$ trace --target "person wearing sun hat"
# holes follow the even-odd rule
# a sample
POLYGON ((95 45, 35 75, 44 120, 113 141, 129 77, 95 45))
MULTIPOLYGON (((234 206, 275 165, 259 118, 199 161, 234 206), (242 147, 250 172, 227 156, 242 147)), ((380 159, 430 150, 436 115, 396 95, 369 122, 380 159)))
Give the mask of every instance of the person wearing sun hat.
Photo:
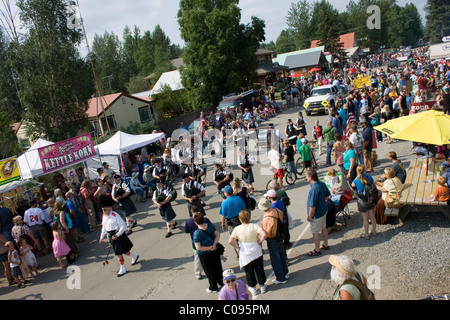
POLYGON ((137 263, 139 256, 131 251, 133 244, 126 234, 127 227, 124 221, 118 213, 113 211, 112 208, 114 201, 109 197, 105 195, 101 195, 99 198, 99 205, 103 213, 102 222, 102 228, 99 243, 101 243, 105 237, 108 237, 112 248, 119 261, 120 267, 119 271, 116 275, 119 277, 127 273, 127 271, 124 265, 124 255, 132 257, 131 265, 135 265, 137 263))
POLYGON ((221 289, 218 296, 218 300, 252 300, 252 295, 245 283, 242 281, 237 279, 232 269, 228 269, 223 271, 223 281, 224 285, 221 289))
POLYGON ((359 289, 355 285, 346 283, 344 284, 345 281, 350 280, 356 280, 361 282, 367 286, 367 281, 365 277, 359 272, 352 259, 346 255, 331 255, 329 258, 329 262, 332 266, 330 273, 331 281, 336 282, 338 286, 333 296, 333 300, 360 300, 361 295, 359 289))

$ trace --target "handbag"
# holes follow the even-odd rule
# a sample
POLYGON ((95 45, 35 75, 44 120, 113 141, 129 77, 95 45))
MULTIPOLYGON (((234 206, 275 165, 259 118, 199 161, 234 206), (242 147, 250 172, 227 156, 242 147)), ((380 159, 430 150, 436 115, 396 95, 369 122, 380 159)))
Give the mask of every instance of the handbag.
MULTIPOLYGON (((216 250, 219 255, 223 255, 225 250, 225 248, 219 241, 216 245, 216 250)), ((214 237, 212 237, 208 232, 201 230, 204 232, 214 241, 214 237)))
POLYGON ((385 203, 385 207, 388 208, 400 208, 404 206, 399 201, 399 197, 400 199, 399 193, 394 183, 395 190, 396 188, 396 193, 394 197, 393 197, 388 194, 386 196, 384 201, 385 203))

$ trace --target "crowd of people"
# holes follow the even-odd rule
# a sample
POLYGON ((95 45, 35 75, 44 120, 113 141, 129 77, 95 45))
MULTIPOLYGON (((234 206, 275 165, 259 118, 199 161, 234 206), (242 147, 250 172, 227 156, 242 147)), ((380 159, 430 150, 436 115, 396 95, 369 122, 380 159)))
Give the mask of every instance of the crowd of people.
MULTIPOLYGON (((83 235, 101 227, 100 242, 107 237, 120 265, 117 277, 126 274, 123 255, 131 257, 131 265, 138 263, 139 255, 131 251, 133 245, 129 237, 136 222, 132 216, 137 210, 134 201, 145 202, 150 198, 167 227, 166 238, 171 237, 178 226, 176 213, 172 205, 173 201, 184 203, 189 217, 184 224, 184 232, 189 234, 194 255, 194 273, 196 278, 207 277, 209 285, 206 291, 210 293, 219 292, 218 299, 246 300, 267 291, 267 277, 264 269, 262 244, 266 243, 275 279, 271 282, 277 286, 286 283, 289 278, 286 250, 292 246, 289 231, 292 226, 292 215, 289 211, 290 200, 283 185, 284 167, 280 164, 285 160, 288 171, 294 171, 294 156, 299 154, 306 169, 306 180, 311 186, 307 200, 307 218, 313 238, 313 247, 308 256, 321 255, 323 250, 329 250, 328 235, 335 223, 336 209, 344 192, 343 184, 346 179, 363 220, 361 237, 368 240, 377 235, 377 224, 388 223, 384 213, 387 197, 395 198, 401 191, 406 178, 406 170, 394 151, 389 153, 389 159, 392 163, 378 180, 371 176, 376 162, 373 151, 375 143, 395 143, 390 138, 374 132, 373 127, 399 117, 408 116, 412 102, 436 101, 437 106, 449 114, 450 67, 446 61, 430 62, 425 55, 425 48, 419 48, 412 52, 411 57, 404 66, 381 68, 390 58, 387 54, 369 57, 326 72, 315 73, 287 84, 277 102, 272 87, 259 93, 250 103, 200 116, 198 133, 203 137, 202 151, 207 150, 210 128, 223 132, 220 143, 239 146, 236 165, 242 176, 234 177, 233 172, 223 163, 214 163, 213 181, 221 200, 219 213, 222 231, 228 231, 230 235, 228 244, 220 244, 221 233, 206 216, 204 197, 206 166, 188 161, 193 155, 190 141, 183 144, 183 134, 176 142, 167 137, 150 148, 145 147, 124 157, 124 166, 114 173, 106 162, 98 170, 98 177, 92 182, 85 176, 82 167, 77 172, 77 181, 68 182, 60 173, 54 176, 55 189, 51 195, 42 190, 44 206, 34 201, 13 211, 0 207, 1 238, 0 255, 9 285, 16 283, 21 289, 28 280, 24 276, 26 268, 33 278, 39 276, 37 257, 52 253, 60 267, 73 263, 80 253, 78 245, 84 241, 83 235), (329 116, 324 126, 316 120, 311 132, 307 132, 307 120, 300 111, 295 119, 288 119, 285 128, 276 129, 269 123, 268 157, 278 183, 258 200, 254 196, 256 178, 253 172, 254 160, 246 142, 250 131, 258 131, 262 123, 293 107, 300 107, 302 100, 309 95, 311 88, 326 84, 346 85, 348 94, 329 107, 329 116), (238 257, 239 267, 245 270, 246 282, 237 279, 232 269, 222 270, 223 250, 231 247, 238 257), (320 155, 325 152, 329 186, 320 180, 310 157, 312 152, 310 142, 314 142, 320 155), (367 76, 372 77, 370 86, 354 87, 352 81, 367 76), (260 210, 265 213, 260 225, 251 222, 252 210, 260 210), (406 80, 419 87, 415 94, 408 92, 406 80), (176 177, 181 177, 181 187, 177 190, 174 184, 176 177)), ((332 266, 331 278, 339 284, 333 299, 361 299, 361 289, 349 280, 364 282, 364 277, 357 270, 350 258, 345 256, 331 256, 329 261, 332 266)), ((446 201, 450 199, 448 188, 450 176, 447 159, 450 155, 447 146, 438 146, 435 159, 442 162, 442 181, 432 200, 446 201)), ((179 129, 189 130, 182 122, 179 129)), ((420 144, 413 144, 412 148, 421 148, 420 144)))

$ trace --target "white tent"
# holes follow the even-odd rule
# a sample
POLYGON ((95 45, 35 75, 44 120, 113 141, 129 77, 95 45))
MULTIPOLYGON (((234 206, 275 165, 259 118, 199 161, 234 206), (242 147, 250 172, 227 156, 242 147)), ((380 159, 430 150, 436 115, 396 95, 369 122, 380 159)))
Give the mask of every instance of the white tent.
POLYGON ((47 146, 54 144, 55 143, 39 138, 25 153, 18 157, 18 164, 21 175, 22 180, 29 179, 40 176, 44 174, 41 162, 39 157, 38 150, 39 148, 47 146))
POLYGON ((129 134, 119 131, 117 133, 104 143, 100 144, 95 147, 97 152, 100 156, 107 155, 120 155, 127 152, 147 145, 157 141, 165 137, 164 133, 137 135, 129 134))

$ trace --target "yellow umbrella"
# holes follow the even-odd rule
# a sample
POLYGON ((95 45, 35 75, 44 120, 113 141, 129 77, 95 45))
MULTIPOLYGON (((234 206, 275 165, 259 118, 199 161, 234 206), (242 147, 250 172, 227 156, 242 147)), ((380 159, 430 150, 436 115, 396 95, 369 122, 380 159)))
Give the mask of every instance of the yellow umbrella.
POLYGON ((374 127, 374 129, 384 133, 394 139, 404 140, 436 145, 444 145, 450 143, 450 116, 447 115, 440 111, 434 110, 430 110, 411 115, 390 120, 381 125, 374 127))
POLYGON ((448 144, 450 143, 450 117, 443 112, 435 110, 429 110, 411 115, 390 120, 381 125, 374 127, 374 129, 384 133, 394 139, 404 140, 427 144, 438 145, 438 146, 448 144))

